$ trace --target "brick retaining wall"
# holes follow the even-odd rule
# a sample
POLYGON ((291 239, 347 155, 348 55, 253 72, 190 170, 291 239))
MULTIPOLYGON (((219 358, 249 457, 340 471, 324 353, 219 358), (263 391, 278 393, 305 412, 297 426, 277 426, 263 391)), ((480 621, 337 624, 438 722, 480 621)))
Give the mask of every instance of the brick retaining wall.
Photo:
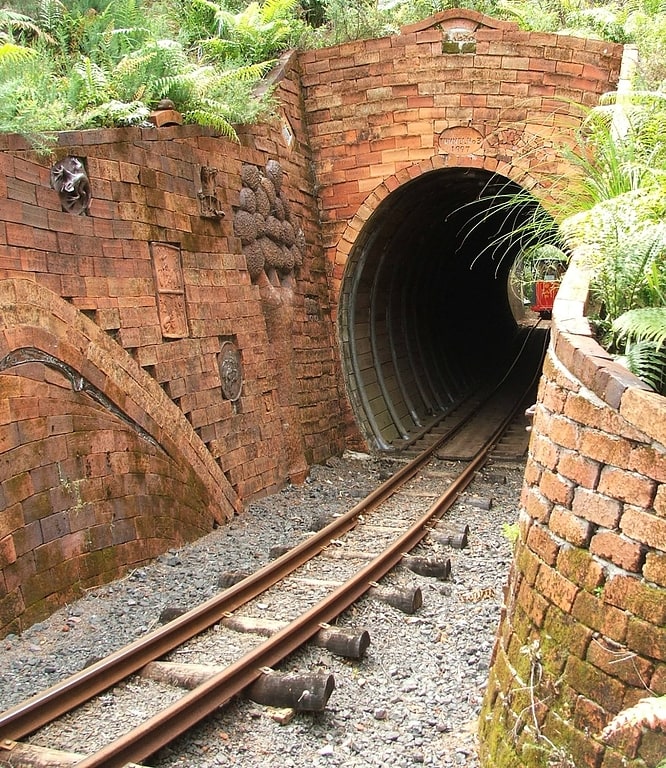
POLYGON ((278 120, 242 130, 239 143, 217 137, 211 130, 189 125, 60 133, 52 157, 39 156, 20 136, 0 136, 0 390, 2 394, 0 428, 0 634, 22 629, 93 584, 111 579, 169 549, 206 533, 242 508, 245 501, 277 490, 290 480, 302 482, 309 466, 343 450, 339 369, 329 317, 328 296, 296 58, 284 60, 277 86, 282 106, 278 120), (282 168, 282 218, 288 205, 291 234, 302 228, 302 264, 250 274, 242 241, 236 230, 236 212, 240 208, 243 170, 251 167, 265 180, 269 162, 282 168), (49 180, 52 164, 67 155, 82 158, 93 190, 89 216, 65 212, 49 180), (224 392, 225 379, 240 359, 242 386, 238 399, 224 392), (224 369, 223 356, 230 352, 232 369, 224 369))
POLYGON ((520 530, 480 723, 482 764, 488 768, 540 768, 551 764, 567 768, 654 768, 666 755, 666 733, 647 730, 615 737, 607 746, 598 736, 611 717, 649 695, 666 695, 666 408, 664 398, 647 389, 595 343, 583 315, 587 281, 582 270, 570 268, 555 305, 551 345, 540 386, 520 511, 520 530))

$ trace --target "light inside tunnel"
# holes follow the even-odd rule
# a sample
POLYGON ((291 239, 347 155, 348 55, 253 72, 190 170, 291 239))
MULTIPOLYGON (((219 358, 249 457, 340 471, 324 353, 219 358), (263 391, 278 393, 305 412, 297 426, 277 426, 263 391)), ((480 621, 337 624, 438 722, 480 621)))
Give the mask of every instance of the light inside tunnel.
POLYGON ((546 214, 537 201, 508 179, 478 168, 451 168, 428 172, 399 187, 380 203, 361 231, 347 260, 340 301, 339 330, 347 389, 358 423, 371 449, 388 450, 407 444, 410 439, 476 389, 496 379, 516 342, 522 305, 509 291, 511 267, 518 256, 531 243, 529 221, 536 211, 546 214), (523 202, 519 205, 498 204, 518 194, 523 202))

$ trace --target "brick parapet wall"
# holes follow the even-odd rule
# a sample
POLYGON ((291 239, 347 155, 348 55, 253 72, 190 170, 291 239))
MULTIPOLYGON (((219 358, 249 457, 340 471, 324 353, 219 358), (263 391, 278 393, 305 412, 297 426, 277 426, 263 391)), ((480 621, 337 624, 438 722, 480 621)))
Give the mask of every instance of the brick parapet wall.
POLYGON ((557 757, 567 766, 654 768, 666 753, 666 735, 645 729, 616 737, 607 745, 598 736, 611 717, 649 695, 666 695, 666 413, 664 398, 649 390, 596 344, 584 315, 587 277, 576 265, 569 270, 555 306, 552 339, 540 386, 521 503, 520 530, 479 728, 484 766, 540 766, 557 757))
POLYGON ((211 130, 191 125, 59 133, 50 158, 38 154, 20 136, 0 136, 0 389, 3 395, 0 419, 0 633, 23 628, 93 584, 115 578, 169 548, 200 536, 242 509, 244 502, 304 478, 308 467, 343 449, 339 366, 328 315, 328 285, 316 210, 297 59, 285 58, 275 83, 281 104, 279 120, 240 130, 239 143, 221 138, 211 130), (303 229, 306 246, 302 265, 291 273, 252 280, 233 220, 240 200, 242 166, 253 165, 263 171, 268 161, 278 161, 283 171, 283 187, 294 222, 303 229), (83 158, 92 188, 90 216, 65 213, 49 182, 52 163, 68 155, 83 158), (233 401, 222 391, 221 348, 230 341, 240 356, 243 381, 240 399, 233 401), (204 168, 216 172, 210 191, 223 218, 202 207, 204 168))

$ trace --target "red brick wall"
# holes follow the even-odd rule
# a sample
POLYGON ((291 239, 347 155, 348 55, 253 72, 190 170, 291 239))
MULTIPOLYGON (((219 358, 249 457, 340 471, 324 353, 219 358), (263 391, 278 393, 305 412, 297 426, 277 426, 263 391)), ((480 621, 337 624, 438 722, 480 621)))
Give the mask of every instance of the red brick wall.
POLYGON ((664 398, 648 390, 595 343, 583 315, 585 287, 577 269, 570 269, 556 302, 551 346, 541 381, 520 512, 520 532, 480 723, 483 766, 542 766, 559 756, 557 765, 598 768, 654 768, 666 755, 666 734, 648 730, 621 734, 606 744, 598 736, 612 716, 650 695, 666 695, 666 410, 664 398))
POLYGON ((0 633, 25 627, 91 584, 110 579, 170 548, 201 535, 242 509, 243 502, 304 478, 308 466, 343 450, 340 393, 335 347, 328 317, 328 296, 298 81, 297 61, 285 61, 277 85, 283 107, 279 120, 242 131, 240 142, 228 141, 197 127, 132 128, 59 134, 52 157, 39 156, 18 136, 0 136, 0 446, 0 633), (256 166, 263 174, 268 161, 278 161, 283 171, 283 189, 293 223, 304 231, 305 250, 301 267, 252 281, 234 224, 240 196, 242 166, 256 166), (93 192, 89 216, 66 214, 49 182, 51 164, 68 154, 84 159, 93 192), (224 342, 233 342, 241 358, 243 381, 240 399, 232 401, 223 394, 218 356, 224 342), (213 192, 225 218, 205 215, 200 202, 203 166, 216 169, 213 192), (162 256, 174 274, 165 274, 162 256))
POLYGON ((197 127, 132 128, 59 134, 52 158, 38 155, 20 137, 0 136, 0 296, 4 298, 0 366, 0 386, 8 392, 0 423, 0 444, 8 447, 0 478, 4 510, 0 530, 0 632, 18 629, 96 578, 105 579, 197 534, 241 508, 243 501, 273 491, 359 437, 344 392, 334 324, 344 266, 358 234, 382 199, 415 176, 446 165, 482 167, 521 182, 535 169, 556 169, 560 160, 552 151, 552 133, 566 107, 559 97, 591 103, 614 83, 619 69, 619 46, 552 35, 535 35, 467 11, 443 13, 396 36, 303 53, 284 62, 276 82, 281 114, 272 124, 243 128, 239 144, 197 127), (294 222, 304 231, 303 264, 286 274, 269 270, 259 276, 248 271, 247 246, 234 227, 246 165, 265 171, 268 161, 278 161, 284 173, 283 188, 294 222), (66 214, 49 182, 51 164, 69 154, 83 158, 93 189, 90 216, 66 214), (243 370, 242 396, 234 403, 222 394, 218 355, 228 341, 238 350, 243 370), (440 142, 443 131, 470 126, 479 141, 463 155, 440 142), (212 193, 226 217, 204 215, 204 168, 215 170, 212 193), (82 521, 79 508, 94 504, 107 484, 111 510, 82 521), (474 53, 447 52, 460 29, 473 41, 474 53), (165 524, 163 498, 174 498, 169 514, 186 525, 165 524), (121 520, 128 540, 112 538, 121 520), (173 273, 165 285, 162 257, 173 273), (145 531, 155 529, 151 546, 144 543, 145 531), (84 532, 100 525, 92 542, 84 532), (173 490, 181 482, 192 492, 173 490))

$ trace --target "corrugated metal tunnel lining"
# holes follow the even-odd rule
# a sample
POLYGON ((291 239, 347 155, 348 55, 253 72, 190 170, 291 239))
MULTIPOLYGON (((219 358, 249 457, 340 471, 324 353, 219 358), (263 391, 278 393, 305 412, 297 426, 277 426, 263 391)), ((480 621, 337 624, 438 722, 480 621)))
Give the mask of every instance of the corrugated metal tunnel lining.
POLYGON ((341 294, 339 328, 347 388, 358 423, 371 448, 387 450, 399 447, 474 390, 495 379, 514 349, 519 328, 508 290, 508 276, 521 247, 518 237, 507 237, 498 248, 497 238, 520 229, 520 223, 532 215, 537 204, 501 210, 491 207, 489 197, 495 193, 503 198, 522 189, 505 178, 476 168, 452 168, 429 172, 401 186, 382 202, 363 227, 348 259, 341 294))

